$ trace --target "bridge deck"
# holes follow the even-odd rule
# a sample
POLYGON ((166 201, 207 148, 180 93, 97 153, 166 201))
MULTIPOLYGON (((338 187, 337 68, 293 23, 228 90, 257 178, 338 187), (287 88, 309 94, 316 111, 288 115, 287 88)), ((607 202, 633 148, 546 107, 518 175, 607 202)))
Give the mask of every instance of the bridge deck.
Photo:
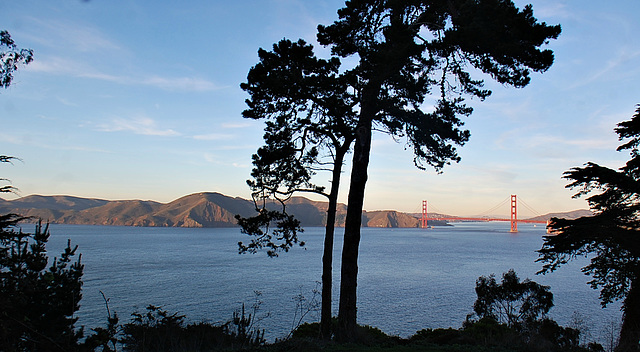
MULTIPOLYGON (((476 218, 456 217, 440 217, 436 218, 427 218, 427 221, 432 220, 456 221, 478 221, 482 222, 495 221, 506 221, 510 223, 511 219, 505 218, 476 218)), ((542 223, 546 224, 548 221, 538 220, 516 219, 517 223, 542 223)))

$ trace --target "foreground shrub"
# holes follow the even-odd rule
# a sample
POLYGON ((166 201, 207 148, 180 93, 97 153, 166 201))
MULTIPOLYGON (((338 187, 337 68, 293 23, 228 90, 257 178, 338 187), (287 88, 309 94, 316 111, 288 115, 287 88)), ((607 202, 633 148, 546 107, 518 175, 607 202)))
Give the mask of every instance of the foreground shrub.
POLYGON ((37 223, 34 234, 24 233, 16 227, 17 222, 24 219, 14 214, 0 215, 0 351, 71 351, 76 349, 78 341, 83 335, 82 331, 75 328, 76 320, 75 313, 80 307, 83 267, 79 255, 74 262, 77 246, 72 248, 69 242, 60 257, 55 257, 47 269, 49 259, 45 250, 50 234, 47 226, 37 223))
POLYGON ((148 305, 146 313, 132 313, 133 319, 122 327, 123 336, 121 340, 124 351, 153 351, 157 352, 196 351, 239 350, 246 348, 259 346, 265 344, 264 331, 253 330, 253 315, 245 313, 244 306, 241 311, 235 312, 232 320, 222 325, 215 325, 203 322, 185 325, 184 320, 185 316, 175 313, 171 314, 159 307, 148 305))

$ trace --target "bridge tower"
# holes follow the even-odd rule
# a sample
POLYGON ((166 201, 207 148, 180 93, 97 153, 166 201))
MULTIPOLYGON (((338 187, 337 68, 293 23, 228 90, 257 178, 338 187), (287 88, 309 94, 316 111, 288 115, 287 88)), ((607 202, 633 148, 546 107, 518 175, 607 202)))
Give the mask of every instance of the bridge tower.
POLYGON ((423 200, 422 204, 422 208, 421 227, 423 228, 427 228, 427 201, 425 200, 423 200))
POLYGON ((510 217, 511 223, 511 227, 510 232, 514 233, 518 232, 517 225, 517 196, 515 195, 511 195, 511 219, 510 217))

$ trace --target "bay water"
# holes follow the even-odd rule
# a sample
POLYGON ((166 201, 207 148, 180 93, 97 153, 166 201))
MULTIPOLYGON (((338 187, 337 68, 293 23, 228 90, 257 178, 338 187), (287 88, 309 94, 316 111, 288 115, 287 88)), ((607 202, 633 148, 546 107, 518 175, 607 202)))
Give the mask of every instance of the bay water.
MULTIPOLYGON (((233 312, 245 305, 248 310, 259 300, 259 327, 265 328, 268 340, 285 337, 296 323, 301 313, 313 298, 321 300, 314 290, 320 290, 324 228, 306 228, 300 238, 306 242, 305 248, 296 247, 274 259, 264 253, 239 255, 237 242, 250 240, 236 228, 180 228, 55 225, 50 226, 51 235, 47 249, 50 257, 58 256, 69 240, 78 247, 85 269, 79 324, 88 329, 106 324, 107 312, 102 292, 109 301, 109 309, 118 313, 122 322, 128 322, 132 312, 142 312, 149 303, 185 316, 188 322, 222 323, 231 319, 233 312)), ((360 324, 372 325, 389 334, 407 337, 424 328, 459 328, 473 309, 475 283, 479 276, 495 274, 499 282, 503 272, 513 268, 521 279, 529 278, 552 289, 555 304, 549 316, 565 327, 579 323, 588 339, 605 343, 613 335, 621 319, 620 304, 615 302, 603 310, 597 292, 587 285, 588 278, 579 269, 588 262, 586 258, 580 258, 547 275, 535 275, 541 268, 536 251, 542 247, 545 227, 520 223, 518 233, 509 233, 509 222, 489 223, 457 223, 453 226, 426 229, 386 228, 363 228, 359 259, 358 294, 358 320, 360 324)), ((340 257, 343 229, 336 229, 333 274, 334 278, 333 311, 336 316, 339 290, 340 257)), ((305 317, 306 321, 319 321, 319 309, 310 311, 305 317)), ((25 224, 24 231, 32 230, 25 224)))

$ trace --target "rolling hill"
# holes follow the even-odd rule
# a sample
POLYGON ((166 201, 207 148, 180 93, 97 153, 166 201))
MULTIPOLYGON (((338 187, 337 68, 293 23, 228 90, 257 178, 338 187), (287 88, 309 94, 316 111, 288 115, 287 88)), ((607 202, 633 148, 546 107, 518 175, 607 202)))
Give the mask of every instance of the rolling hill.
MULTIPOLYGON (((237 226, 234 216, 238 214, 245 217, 255 214, 255 209, 252 201, 237 197, 230 197, 219 193, 203 192, 185 196, 168 203, 138 200, 120 200, 116 201, 68 196, 48 196, 32 195, 12 200, 0 199, 0 213, 15 213, 59 224, 70 224, 167 227, 230 227, 237 226)), ((296 216, 304 226, 324 226, 326 219, 327 202, 314 201, 303 197, 293 197, 287 204, 287 211, 296 216)), ((404 227, 408 228, 420 226, 419 215, 399 212, 392 210, 363 212, 362 221, 364 227, 404 227)), ((540 216, 544 221, 552 216, 563 217, 585 216, 590 211, 582 210, 568 213, 556 213, 540 216)), ((346 214, 346 205, 338 204, 337 225, 343 227, 346 214)))

